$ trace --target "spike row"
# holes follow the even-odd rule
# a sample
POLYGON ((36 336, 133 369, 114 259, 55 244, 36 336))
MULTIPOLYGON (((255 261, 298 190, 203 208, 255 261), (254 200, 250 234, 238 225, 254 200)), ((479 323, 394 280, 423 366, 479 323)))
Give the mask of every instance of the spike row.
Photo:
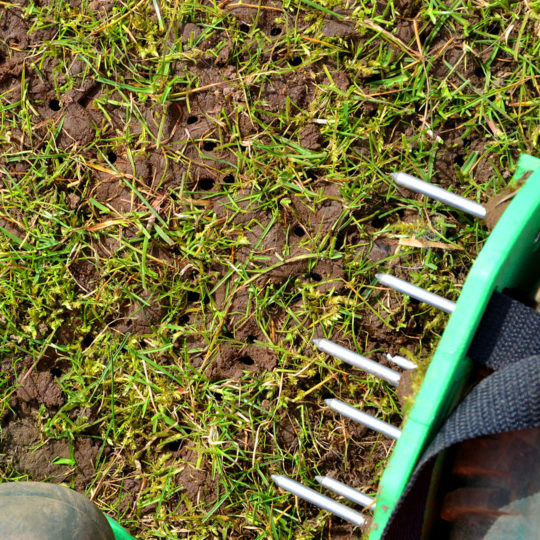
MULTIPOLYGON (((429 196, 448 205, 483 219, 486 214, 485 208, 481 205, 414 177, 405 173, 393 173, 392 177, 398 185, 429 196)), ((272 479, 282 488, 319 507, 327 510, 357 526, 364 526, 367 520, 359 513, 293 480, 281 475, 272 475, 272 479)), ((339 359, 395 385, 399 384, 400 374, 326 339, 314 339, 314 343, 318 349, 339 359)), ((377 274, 377 278, 382 284, 449 313, 455 310, 455 303, 391 275, 377 274)), ((326 399, 326 403, 332 410, 357 422, 394 439, 398 439, 402 433, 398 428, 364 413, 337 399, 326 399)), ((376 504, 374 499, 349 486, 329 477, 316 476, 316 480, 324 487, 362 506, 374 509, 376 504)), ((387 359, 405 370, 416 369, 417 365, 404 357, 387 355, 387 359)))
MULTIPOLYGON (((399 172, 391 175, 398 185, 425 195, 482 219, 486 217, 486 209, 479 204, 408 174, 399 172)), ((367 521, 361 514, 285 476, 273 475, 272 479, 282 488, 358 526, 364 525, 367 521)), ((319 350, 380 378, 393 385, 398 385, 401 375, 397 372, 326 339, 313 339, 314 344, 319 350)), ((382 284, 449 313, 455 310, 457 304, 396 277, 386 274, 377 274, 377 278, 382 284)), ((402 431, 387 423, 377 419, 337 399, 326 399, 326 403, 332 410, 357 422, 394 439, 398 439, 402 431)), ((316 476, 315 479, 324 487, 362 506, 374 509, 376 504, 374 499, 345 484, 327 476, 316 476)), ((401 356, 393 356, 386 354, 387 359, 403 369, 409 370, 417 368, 416 364, 401 356)))

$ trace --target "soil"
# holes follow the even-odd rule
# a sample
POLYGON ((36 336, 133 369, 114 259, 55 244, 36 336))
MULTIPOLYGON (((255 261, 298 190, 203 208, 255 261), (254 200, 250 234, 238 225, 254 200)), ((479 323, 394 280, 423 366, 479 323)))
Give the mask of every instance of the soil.
MULTIPOLYGON (((72 442, 67 439, 50 439, 45 436, 41 427, 39 408, 44 407, 51 412, 57 411, 64 403, 64 398, 56 377, 61 374, 65 366, 46 359, 34 367, 28 358, 25 363, 28 367, 16 380, 16 390, 10 401, 10 410, 2 419, 2 432, 0 438, 0 469, 5 476, 9 476, 11 471, 16 471, 32 480, 68 483, 78 490, 83 491, 95 475, 97 458, 102 448, 102 440, 88 436, 77 438, 72 442)), ((89 419, 93 411, 80 409, 73 412, 73 417, 89 419)))
MULTIPOLYGON (((194 92, 188 101, 138 103, 155 143, 136 147, 133 162, 123 147, 104 147, 99 155, 93 145, 98 136, 105 140, 118 132, 130 134, 133 142, 144 136, 140 122, 115 105, 123 100, 104 83, 93 79, 87 65, 73 54, 66 74, 59 71, 59 62, 49 59, 36 71, 31 54, 57 34, 57 25, 35 29, 20 9, 3 7, 0 17, 0 90, 7 105, 20 99, 23 67, 30 100, 35 108, 34 141, 27 140, 19 129, 10 134, 14 145, 28 151, 43 144, 51 125, 58 128, 57 148, 96 166, 87 168, 87 184, 66 184, 60 191, 70 209, 97 224, 88 245, 72 255, 67 268, 82 295, 92 294, 111 277, 105 262, 122 244, 101 230, 103 220, 95 201, 118 217, 146 208, 129 186, 131 182, 163 218, 196 207, 222 225, 224 235, 243 242, 230 256, 230 266, 207 260, 203 269, 192 266, 187 255, 164 243, 150 246, 151 267, 157 274, 172 273, 188 281, 203 273, 211 277, 212 297, 187 296, 181 323, 196 328, 177 347, 203 350, 209 344, 199 337, 205 330, 201 310, 205 302, 225 315, 217 346, 204 374, 211 381, 237 381, 245 374, 274 370, 281 362, 272 345, 278 344, 290 321, 289 315, 305 305, 296 294, 296 284, 309 284, 317 296, 335 297, 346 292, 349 264, 387 260, 397 248, 385 235, 373 236, 381 226, 377 216, 391 210, 391 203, 369 201, 352 223, 342 186, 317 169, 306 170, 301 185, 320 195, 313 206, 299 191, 277 213, 270 203, 266 209, 254 206, 256 183, 238 165, 238 154, 230 149, 235 145, 247 154, 254 139, 273 145, 271 134, 281 136, 293 129, 296 144, 313 153, 331 142, 315 122, 295 130, 276 119, 287 108, 306 112, 330 77, 339 89, 345 92, 353 80, 366 95, 384 74, 348 70, 328 58, 309 64, 288 51, 273 50, 272 39, 285 32, 288 24, 308 29, 310 21, 268 9, 257 10, 233 4, 226 10, 244 33, 255 26, 268 38, 261 59, 277 58, 292 69, 284 74, 270 74, 243 92, 232 82, 242 75, 241 61, 224 30, 194 46, 207 29, 204 21, 186 21, 178 31, 185 51, 198 50, 191 60, 178 59, 172 73, 182 81, 188 71, 206 91, 194 92), (254 295, 280 290, 290 299, 287 309, 270 301, 263 314, 255 312, 254 295), (312 260, 309 242, 320 242, 328 235, 336 241, 337 257, 312 260), (249 287, 237 289, 235 280, 224 280, 234 266, 262 273, 249 287), (354 260, 338 253, 346 244, 359 246, 354 260), (257 110, 255 123, 238 103, 257 110), (71 77, 76 82, 62 94, 58 89, 71 77), (172 160, 162 148, 181 153, 182 159, 172 160), (233 118, 236 132, 222 118, 233 118), (221 44, 217 56, 205 54, 221 44), (228 191, 233 182, 242 188, 228 191)), ((5 476, 20 474, 30 479, 69 483, 81 491, 91 486, 100 453, 112 450, 100 435, 87 430, 72 441, 45 437, 43 429, 43 409, 50 418, 65 402, 57 379, 55 359, 35 365, 28 361, 18 378, 7 365, 3 369, 14 388, 8 412, 1 418, 0 469, 5 476)), ((371 451, 376 438, 366 430, 325 412, 328 421, 337 424, 340 437, 322 434, 317 469, 362 490, 374 491, 374 468, 391 450, 381 443, 371 451)), ((480 186, 492 176, 499 159, 495 150, 487 146, 485 134, 465 129, 461 119, 450 118, 438 132, 443 141, 432 165, 443 187, 460 184, 458 165, 474 150, 481 156, 475 168, 475 181, 480 186)), ((450 34, 443 28, 430 46, 434 58, 430 76, 457 88, 466 79, 471 87, 483 89, 485 77, 482 67, 491 50, 468 51, 464 37, 450 34), (464 53, 469 61, 457 63, 464 53)), ((395 355, 405 348, 415 351, 422 336, 417 318, 409 317, 398 333, 387 323, 402 305, 392 293, 382 293, 389 313, 388 320, 368 309, 358 315, 355 329, 365 352, 384 350, 395 355)), ((188 447, 180 447, 173 459, 182 466, 174 480, 181 487, 179 513, 197 506, 202 500, 209 506, 220 496, 210 462, 188 447)), ((107 330, 118 334, 147 335, 167 316, 167 306, 161 298, 139 289, 132 294, 139 299, 117 307, 107 330)), ((399 150, 404 136, 411 152, 418 146, 423 110, 381 129, 381 138, 399 150)), ((322 25, 322 35, 350 51, 368 38, 349 21, 327 17, 322 25)), ((299 409, 290 406, 277 424, 276 443, 284 452, 294 453, 299 447, 299 409)), ((393 34, 405 44, 414 38, 413 19, 419 2, 394 1, 399 14, 393 34)), ((135 466, 126 472, 121 506, 135 516, 142 487, 135 466)), ((80 339, 76 312, 66 312, 60 340, 64 344, 80 339)), ((329 538, 350 538, 352 529, 338 520, 330 521, 324 534, 329 538)), ((114 1, 90 2, 88 8, 103 21, 109 20, 114 1)), ((513 58, 503 52, 491 66, 491 76, 503 78, 513 58)), ((367 100, 356 113, 367 121, 379 108, 378 102, 367 100)), ((0 225, 19 238, 24 237, 15 220, 0 219, 0 225)), ((93 411, 74 409, 67 414, 72 422, 93 417, 93 411)), ((291 393, 309 389, 320 381, 316 377, 301 380, 291 393)), ((312 394, 309 406, 314 416, 320 415, 320 393, 312 394)), ((4 163, 13 176, 25 171, 26 163, 4 163)), ((337 329, 330 337, 345 346, 355 348, 337 329)), ((138 232, 123 224, 118 233, 128 240, 138 232)), ((356 156, 366 155, 368 149, 360 143, 350 150, 356 156)), ((360 402, 363 390, 357 388, 347 398, 360 402)), ((399 54, 399 47, 385 43, 389 56, 399 54)), ((194 367, 203 365, 203 352, 191 360, 194 367)), ((262 6, 281 8, 280 1, 262 1, 262 6)), ((254 40, 246 45, 247 55, 258 49, 254 40)), ((407 270, 395 267, 395 275, 407 277, 407 270)), ((317 515, 309 505, 305 505, 306 516, 317 515)), ((401 219, 393 213, 385 222, 401 219)), ((384 362, 382 353, 376 351, 375 358, 384 362)), ((140 60, 141 77, 147 64, 140 60)), ((293 345, 303 344, 299 335, 293 345)), ((89 335, 83 345, 93 342, 89 335)))

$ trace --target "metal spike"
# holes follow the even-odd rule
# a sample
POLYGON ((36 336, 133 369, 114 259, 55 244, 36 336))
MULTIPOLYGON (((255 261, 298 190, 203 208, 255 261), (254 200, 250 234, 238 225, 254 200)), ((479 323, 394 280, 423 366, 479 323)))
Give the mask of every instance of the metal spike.
POLYGON ((393 370, 356 353, 345 348, 327 339, 313 339, 313 342, 319 350, 337 358, 351 365, 382 379, 393 385, 398 385, 401 375, 397 372, 393 370))
POLYGON ((283 475, 272 475, 272 478, 279 487, 321 508, 327 510, 336 515, 357 526, 362 526, 366 524, 366 519, 362 514, 311 489, 283 475))
POLYGON ((382 285, 387 286, 423 302, 427 303, 448 313, 452 313, 455 309, 456 305, 455 303, 442 297, 394 276, 387 274, 376 274, 376 277, 382 285))
POLYGON ((486 209, 481 205, 475 202, 450 192, 438 186, 428 183, 413 176, 402 172, 391 174, 396 184, 416 192, 424 194, 443 203, 479 218, 484 219, 486 215, 486 209))
POLYGON ((388 353, 384 356, 390 361, 394 363, 403 369, 408 370, 412 370, 417 369, 418 366, 413 362, 405 357, 397 355, 393 356, 388 353))
POLYGON ((340 495, 355 503, 373 510, 375 509, 375 499, 358 491, 358 490, 351 487, 328 476, 315 476, 316 481, 324 487, 335 493, 340 495))
POLYGON ((376 431, 394 439, 398 439, 401 434, 401 430, 392 425, 377 419, 372 416, 357 409, 337 399, 334 398, 330 399, 326 399, 325 402, 332 410, 350 419, 368 427, 376 431))

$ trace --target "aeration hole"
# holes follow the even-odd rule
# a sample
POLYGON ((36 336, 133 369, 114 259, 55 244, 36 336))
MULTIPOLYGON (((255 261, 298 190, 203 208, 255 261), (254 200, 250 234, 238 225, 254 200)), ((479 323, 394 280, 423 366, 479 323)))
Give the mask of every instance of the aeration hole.
POLYGON ((186 325, 189 323, 190 319, 189 315, 187 314, 183 314, 185 315, 180 316, 178 320, 178 324, 182 326, 182 325, 186 325))
POLYGON ((59 111, 61 107, 58 99, 51 99, 49 102, 49 108, 53 111, 59 111))
POLYGON ((371 224, 373 227, 378 228, 382 227, 387 222, 387 218, 379 215, 377 216, 376 216, 371 220, 371 224))
POLYGON ((179 450, 182 442, 180 439, 178 439, 170 442, 164 445, 164 449, 165 449, 169 451, 175 452, 179 450))
POLYGON ((241 32, 248 33, 250 29, 249 25, 243 23, 239 25, 239 29, 241 32))
POLYGON ((203 144, 203 149, 206 151, 212 151, 216 148, 217 144, 216 142, 212 141, 205 141, 203 144))
POLYGON ((51 375, 56 378, 60 377, 62 374, 62 370, 56 367, 54 367, 50 369, 50 371, 51 375))
POLYGON ((270 32, 270 35, 273 37, 275 37, 281 34, 282 30, 281 28, 277 27, 273 27, 270 32))
POLYGON ((190 125, 191 125, 197 122, 198 121, 198 117, 194 115, 187 117, 187 124, 190 125))
POLYGON ((201 296, 200 293, 199 293, 195 291, 188 291, 187 296, 188 303, 189 302, 194 302, 199 301, 201 296))
POLYGON ((256 336, 251 334, 248 334, 246 338, 246 343, 251 344, 253 344, 256 340, 256 336))
POLYGON ((293 234, 298 237, 302 237, 305 236, 306 232, 304 228, 302 226, 298 225, 296 226, 295 226, 293 230, 293 234))
POLYGON ((235 178, 234 175, 230 174, 227 174, 223 179, 223 183, 227 184, 231 184, 234 183, 235 178))
POLYGON ((294 67, 299 66, 302 62, 302 61, 301 57, 297 56, 296 56, 289 60, 289 64, 294 67))
POLYGON ((113 164, 116 162, 117 158, 117 154, 113 151, 108 151, 106 155, 107 161, 112 164, 113 164))
POLYGON ((316 272, 311 272, 310 274, 309 272, 309 277, 313 280, 318 282, 322 281, 322 275, 316 272))
POLYGON ((245 365, 252 365, 254 364, 254 360, 249 355, 245 355, 239 358, 239 362, 240 362, 245 365))
POLYGON ((346 234, 344 231, 340 231, 336 236, 335 247, 335 249, 339 251, 343 246, 345 242, 346 238, 346 234))
POLYGON ((496 21, 489 25, 486 32, 492 35, 499 35, 501 30, 501 26, 499 21, 496 21))
POLYGON ((202 190, 206 191, 211 189, 213 188, 215 183, 214 179, 209 177, 207 177, 199 179, 198 183, 198 187, 202 190))

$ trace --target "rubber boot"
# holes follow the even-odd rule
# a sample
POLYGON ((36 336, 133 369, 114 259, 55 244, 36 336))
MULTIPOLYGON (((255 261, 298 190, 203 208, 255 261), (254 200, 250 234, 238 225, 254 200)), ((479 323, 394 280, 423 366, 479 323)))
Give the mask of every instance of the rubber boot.
POLYGON ((58 485, 35 482, 17 482, 0 485, 0 540, 114 540, 114 534, 106 518, 93 502, 82 495, 68 488, 58 485))

